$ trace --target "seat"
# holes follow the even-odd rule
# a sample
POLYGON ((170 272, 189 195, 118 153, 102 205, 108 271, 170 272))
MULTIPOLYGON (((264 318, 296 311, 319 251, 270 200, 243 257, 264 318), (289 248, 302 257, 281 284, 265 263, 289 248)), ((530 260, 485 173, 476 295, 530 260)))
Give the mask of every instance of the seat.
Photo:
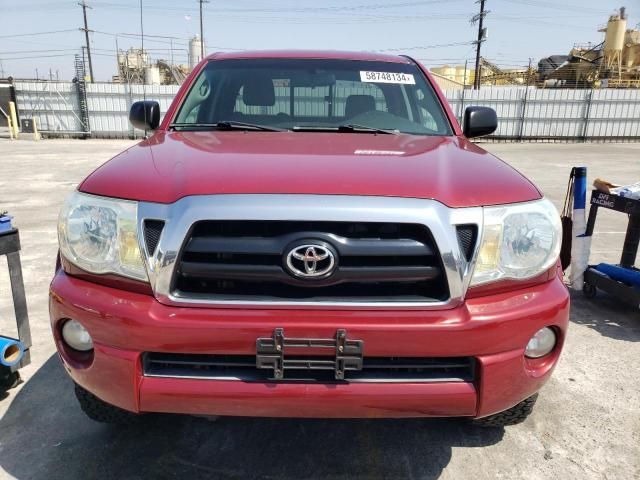
POLYGON ((248 106, 273 106, 275 103, 275 91, 272 79, 263 75, 255 75, 254 77, 248 78, 244 81, 242 94, 244 104, 248 106))
POLYGON ((375 98, 371 95, 349 95, 346 100, 345 109, 345 118, 352 118, 367 112, 376 110, 375 102, 375 98))

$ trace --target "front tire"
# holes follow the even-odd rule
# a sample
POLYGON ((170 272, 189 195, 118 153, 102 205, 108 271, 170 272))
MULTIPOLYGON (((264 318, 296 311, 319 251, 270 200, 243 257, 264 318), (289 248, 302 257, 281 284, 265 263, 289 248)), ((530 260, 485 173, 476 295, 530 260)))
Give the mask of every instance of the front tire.
POLYGON ((75 385, 75 394, 82 410, 89 418, 97 422, 110 424, 123 425, 129 425, 138 421, 140 416, 109 404, 101 400, 91 393, 76 384, 75 385))
POLYGON ((526 399, 509 409, 499 413, 485 417, 473 420, 474 425, 485 427, 503 427, 522 423, 532 412, 538 396, 537 393, 526 399))

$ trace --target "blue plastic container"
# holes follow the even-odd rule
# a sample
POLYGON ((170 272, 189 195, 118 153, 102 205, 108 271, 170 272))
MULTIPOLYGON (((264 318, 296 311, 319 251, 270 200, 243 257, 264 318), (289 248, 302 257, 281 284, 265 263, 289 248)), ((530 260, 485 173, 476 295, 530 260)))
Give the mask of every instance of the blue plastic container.
POLYGON ((8 215, 3 215, 1 216, 0 217, 0 233, 2 233, 7 232, 12 230, 12 226, 11 221, 13 217, 12 217, 8 215))
POLYGON ((7 337, 0 336, 0 365, 11 367, 18 364, 22 359, 24 355, 24 345, 19 340, 7 337))
POLYGON ((622 267, 621 266, 602 263, 595 266, 595 270, 605 274, 615 280, 635 287, 640 289, 640 271, 622 267))

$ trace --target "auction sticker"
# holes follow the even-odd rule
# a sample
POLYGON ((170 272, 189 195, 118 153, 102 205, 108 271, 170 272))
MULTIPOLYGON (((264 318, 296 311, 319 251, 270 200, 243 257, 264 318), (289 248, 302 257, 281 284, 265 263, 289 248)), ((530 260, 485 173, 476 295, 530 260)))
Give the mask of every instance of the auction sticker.
POLYGON ((396 84, 406 84, 415 85, 415 80, 413 74, 404 73, 386 72, 360 71, 361 82, 387 83, 396 84))

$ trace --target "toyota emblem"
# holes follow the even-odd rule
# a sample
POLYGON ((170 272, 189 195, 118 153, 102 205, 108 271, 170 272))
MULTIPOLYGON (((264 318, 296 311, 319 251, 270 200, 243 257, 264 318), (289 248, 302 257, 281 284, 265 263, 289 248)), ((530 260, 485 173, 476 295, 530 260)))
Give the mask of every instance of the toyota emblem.
POLYGON ((332 274, 336 265, 336 256, 330 247, 318 243, 314 244, 309 243, 296 246, 290 249, 286 256, 286 266, 290 273, 296 277, 309 279, 326 277, 332 274))

